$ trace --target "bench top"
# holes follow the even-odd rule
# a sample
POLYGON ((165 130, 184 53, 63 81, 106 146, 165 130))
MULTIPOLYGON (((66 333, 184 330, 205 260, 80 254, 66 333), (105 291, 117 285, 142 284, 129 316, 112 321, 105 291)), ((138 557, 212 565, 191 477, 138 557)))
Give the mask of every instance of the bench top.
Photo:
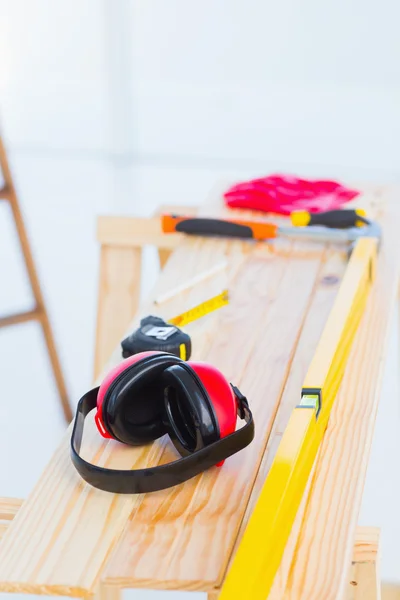
MULTIPOLYGON (((218 590, 270 466, 283 431, 300 394, 302 382, 333 303, 346 265, 346 253, 337 247, 314 243, 278 240, 270 244, 221 239, 185 238, 170 258, 157 283, 152 299, 227 258, 230 268, 156 309, 158 314, 167 318, 222 290, 228 277, 230 305, 187 327, 193 342, 193 359, 211 362, 248 397, 256 423, 256 437, 249 447, 227 460, 222 468, 215 468, 175 488, 145 495, 129 496, 109 494, 90 487, 79 478, 69 458, 70 428, 0 544, 0 590, 85 597, 93 594, 100 579, 111 585, 130 588, 218 590)), ((368 187, 362 201, 383 219, 384 241, 378 264, 378 277, 358 333, 313 474, 296 521, 270 598, 335 598, 350 560, 378 401, 384 349, 398 282, 398 251, 395 227, 399 222, 391 199, 397 191, 392 188, 368 187)), ((167 440, 162 439, 147 447, 131 448, 100 438, 92 422, 86 426, 83 452, 86 459, 112 468, 141 468, 173 460, 177 456, 167 440)), ((206 209, 207 214, 226 214, 218 199, 206 209)), ((156 311, 151 301, 143 305, 132 329, 140 316, 156 311)), ((121 360, 118 351, 111 362, 121 360)))

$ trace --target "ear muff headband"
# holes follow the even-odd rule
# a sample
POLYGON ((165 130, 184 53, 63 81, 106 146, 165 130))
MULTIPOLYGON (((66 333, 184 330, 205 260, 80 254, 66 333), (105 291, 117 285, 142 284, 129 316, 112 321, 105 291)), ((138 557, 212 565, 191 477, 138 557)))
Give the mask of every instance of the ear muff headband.
POLYGON ((232 387, 237 399, 238 415, 247 424, 239 430, 191 454, 171 463, 145 469, 131 470, 117 470, 100 467, 85 461, 79 454, 82 440, 85 418, 96 406, 97 401, 98 387, 86 393, 79 401, 71 439, 71 456, 73 464, 83 479, 92 486, 108 492, 130 494, 151 492, 175 486, 182 483, 224 460, 247 446, 252 440, 254 436, 254 425, 253 418, 246 399, 233 385, 232 387))

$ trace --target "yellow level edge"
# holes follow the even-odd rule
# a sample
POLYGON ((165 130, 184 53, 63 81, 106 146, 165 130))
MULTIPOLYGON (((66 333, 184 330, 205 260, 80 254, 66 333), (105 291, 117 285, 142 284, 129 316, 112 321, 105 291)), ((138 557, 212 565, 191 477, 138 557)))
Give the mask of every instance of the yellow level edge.
POLYGON ((335 362, 340 360, 342 341, 360 304, 364 304, 375 275, 377 251, 377 240, 373 238, 361 238, 356 244, 349 261, 336 298, 305 379, 303 387, 312 387, 323 388, 326 384, 327 380, 335 362))
POLYGON ((297 407, 293 411, 280 443, 269 473, 224 582, 219 599, 224 600, 266 600, 278 568, 325 430, 333 403, 344 373, 345 366, 376 270, 377 242, 374 238, 363 238, 357 241, 315 354, 304 382, 303 390, 309 388, 320 390, 322 402, 318 417, 314 408, 297 407))

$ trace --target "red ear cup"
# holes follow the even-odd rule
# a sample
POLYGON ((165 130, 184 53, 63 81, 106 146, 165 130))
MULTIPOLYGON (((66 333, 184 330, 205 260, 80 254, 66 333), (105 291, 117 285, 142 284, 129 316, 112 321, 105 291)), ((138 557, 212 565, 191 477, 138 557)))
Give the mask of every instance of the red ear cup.
POLYGON ((236 399, 231 386, 222 373, 214 367, 208 364, 200 362, 190 362, 186 363, 193 369, 200 379, 208 394, 218 421, 220 436, 222 438, 234 432, 236 427, 236 418, 237 412, 236 399))
POLYGON ((107 375, 100 386, 97 397, 97 411, 95 417, 95 422, 100 433, 103 437, 108 438, 115 439, 115 436, 111 433, 107 427, 105 416, 103 413, 103 406, 104 400, 111 386, 119 376, 131 366, 155 355, 164 354, 164 353, 157 351, 150 351, 146 352, 138 353, 124 360, 112 369, 107 375))
MULTIPOLYGON (((175 365, 167 369, 163 375, 166 387, 165 392, 166 422, 167 430, 175 446, 183 456, 196 451, 226 436, 235 431, 237 410, 235 397, 231 386, 219 370, 205 363, 188 362, 184 364, 175 365)), ((223 465, 223 461, 216 465, 223 465)))

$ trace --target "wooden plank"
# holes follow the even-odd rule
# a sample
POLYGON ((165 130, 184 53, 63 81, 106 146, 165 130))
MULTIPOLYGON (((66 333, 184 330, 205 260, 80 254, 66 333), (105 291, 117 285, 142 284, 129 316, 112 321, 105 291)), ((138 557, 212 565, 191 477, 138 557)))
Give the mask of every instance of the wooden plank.
POLYGON ((122 597, 122 590, 118 587, 104 584, 100 584, 99 588, 94 597, 94 600, 120 600, 122 597))
POLYGON ((15 516, 19 510, 22 505, 23 500, 15 498, 7 498, 3 497, 5 498, 0 498, 0 520, 12 520, 15 516))
POLYGON ((358 527, 356 533, 356 538, 353 550, 353 558, 348 587, 346 596, 346 600, 381 600, 381 586, 379 568, 379 529, 370 527, 358 527))
MULTIPOLYGON (((5 535, 0 546, 0 591, 88 597, 94 593, 101 569, 122 532, 133 509, 142 501, 143 496, 116 495, 103 492, 89 486, 82 481, 73 467, 69 458, 70 427, 32 492, 24 503, 5 535)), ((197 269, 207 269, 232 251, 235 263, 236 243, 212 240, 208 241, 191 239, 175 252, 161 276, 152 297, 184 282, 197 269)), ((86 459, 111 468, 140 468, 156 464, 160 459, 165 443, 164 439, 144 448, 133 448, 100 439, 93 422, 89 422, 85 433, 83 453, 86 459)), ((151 313, 155 306, 150 304, 143 307, 143 314, 151 313)), ((196 300, 196 293, 200 297, 200 290, 191 290, 189 294, 191 300, 196 300)), ((215 282, 207 281, 206 290, 214 290, 215 282)), ((114 364, 121 359, 120 350, 116 350, 114 364)), ((164 316, 171 307, 163 306, 160 312, 164 316)), ((184 296, 175 300, 178 307, 184 300, 184 296)), ((208 320, 212 325, 214 318, 211 314, 208 320)), ((200 341, 200 331, 196 333, 200 341)))
POLYGON ((387 338, 397 290, 398 276, 397 232, 398 214, 388 214, 385 225, 385 239, 379 257, 376 282, 373 289, 348 362, 344 379, 337 398, 322 445, 306 510, 302 522, 301 532, 295 549, 284 596, 286 600, 342 599, 347 585, 346 568, 351 559, 352 546, 372 439, 379 397, 387 338))
POLYGON ((98 376, 104 367, 112 352, 122 338, 128 325, 137 311, 140 297, 141 270, 142 254, 141 248, 130 247, 126 248, 105 245, 101 247, 98 300, 97 326, 96 330, 95 361, 94 376, 98 376))
POLYGON ((100 216, 97 221, 97 238, 102 244, 112 246, 133 247, 137 247, 145 245, 155 245, 156 247, 173 250, 183 241, 184 235, 179 233, 165 234, 162 232, 160 219, 156 217, 145 218, 135 217, 100 216))
MULTIPOLYGON (((206 355, 207 360, 216 366, 248 396, 256 421, 256 439, 246 450, 229 459, 222 469, 211 470, 199 477, 195 484, 191 482, 170 490, 148 495, 133 516, 104 573, 103 580, 122 587, 201 590, 212 591, 221 581, 248 499, 268 437, 292 357, 320 268, 321 253, 311 249, 307 259, 297 256, 295 247, 290 258, 271 255, 269 248, 261 243, 239 272, 231 297, 231 302, 221 315, 218 330, 206 355), (232 340, 240 340, 240 352, 232 340)), ((171 455, 166 448, 163 459, 167 460, 171 455)))
POLYGON ((0 540, 2 539, 8 528, 8 523, 4 522, 0 522, 0 540))
POLYGON ((376 562, 379 553, 380 533, 380 529, 376 527, 357 526, 353 550, 352 563, 370 563, 376 562))

